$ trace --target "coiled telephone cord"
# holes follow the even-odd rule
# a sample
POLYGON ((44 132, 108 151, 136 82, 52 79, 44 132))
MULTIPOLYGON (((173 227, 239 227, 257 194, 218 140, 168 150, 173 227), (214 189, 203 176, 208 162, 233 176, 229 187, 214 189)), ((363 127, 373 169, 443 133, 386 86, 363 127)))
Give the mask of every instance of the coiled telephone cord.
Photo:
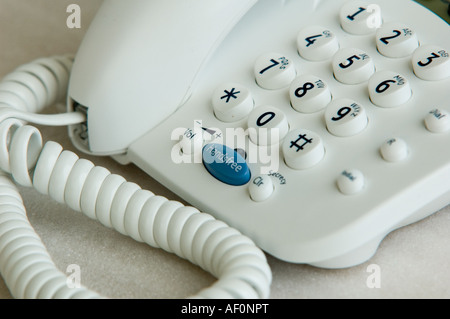
POLYGON ((264 254, 252 241, 224 223, 205 213, 201 213, 196 209, 154 194, 87 160, 81 159, 74 153, 63 149, 59 144, 49 141, 44 146, 40 131, 24 122, 49 125, 69 125, 85 121, 83 115, 76 113, 53 115, 30 114, 64 100, 73 59, 65 56, 36 60, 17 69, 0 81, 0 169, 4 171, 0 175, 0 271, 12 295, 16 298, 103 298, 99 294, 84 287, 68 288, 66 275, 58 270, 41 240, 29 223, 22 200, 15 183, 24 186, 34 187, 38 192, 45 194, 77 211, 136 240, 175 254, 203 268, 218 279, 213 285, 200 291, 194 298, 268 298, 271 281, 271 272, 264 254))

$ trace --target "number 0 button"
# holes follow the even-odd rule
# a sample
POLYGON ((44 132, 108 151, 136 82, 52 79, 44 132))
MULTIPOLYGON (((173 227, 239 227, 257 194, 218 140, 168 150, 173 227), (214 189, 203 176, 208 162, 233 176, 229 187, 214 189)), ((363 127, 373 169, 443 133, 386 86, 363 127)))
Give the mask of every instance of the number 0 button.
POLYGON ((262 106, 254 109, 250 114, 248 120, 248 127, 249 137, 254 144, 261 145, 270 145, 278 143, 287 133, 289 129, 289 126, 286 115, 279 109, 271 106, 262 106))
POLYGON ((336 99, 329 104, 325 112, 325 117, 327 128, 331 134, 341 137, 346 137, 355 135, 363 131, 366 127, 368 123, 368 119, 364 107, 349 99, 336 99))
POLYGON ((280 89, 288 86, 296 76, 296 71, 293 63, 291 59, 282 54, 278 53, 268 53, 261 56, 256 60, 254 70, 256 81, 258 85, 265 89, 280 89))

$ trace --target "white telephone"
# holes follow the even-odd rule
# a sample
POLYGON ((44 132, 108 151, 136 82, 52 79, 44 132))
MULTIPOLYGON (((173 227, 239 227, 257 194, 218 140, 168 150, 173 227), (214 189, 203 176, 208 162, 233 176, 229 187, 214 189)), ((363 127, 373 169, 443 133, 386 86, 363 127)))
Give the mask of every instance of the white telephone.
MULTIPOLYGON (((76 148, 92 155, 110 155, 123 164, 132 162, 198 208, 219 219, 156 196, 92 164, 50 142, 42 149, 36 130, 7 119, 1 126, 6 145, 8 133, 14 136, 0 164, 20 185, 33 185, 38 190, 135 239, 172 252, 199 265, 221 279, 212 287, 198 293, 202 298, 268 297, 271 275, 263 254, 251 242, 281 260, 327 268, 349 267, 364 262, 373 255, 384 236, 396 228, 424 218, 450 202, 448 185, 450 151, 444 146, 450 142, 449 86, 450 82, 450 26, 412 0, 343 1, 247 0, 187 1, 106 0, 98 12, 71 67, 71 59, 41 60, 19 69, 0 84, 0 92, 15 92, 11 82, 30 83, 26 93, 0 94, 1 103, 16 107, 15 100, 35 101, 36 107, 22 106, 29 111, 53 102, 60 96, 58 85, 68 80, 63 66, 71 70, 68 94, 68 113, 53 120, 70 126, 69 133, 76 148), (40 79, 29 82, 30 74, 40 79), (34 167, 32 178, 27 172, 34 167)), ((11 257, 20 239, 18 228, 26 228, 23 210, 0 215, 6 226, 0 226, 5 237, 0 264, 5 279, 17 297, 89 297, 97 295, 87 290, 72 295, 63 288, 63 279, 45 255, 42 268, 27 267, 11 257)), ((51 125, 49 117, 8 110, 7 117, 51 125)), ((36 248, 44 256, 44 249, 36 241, 36 248)), ((21 198, 14 192, 12 202, 21 198)))

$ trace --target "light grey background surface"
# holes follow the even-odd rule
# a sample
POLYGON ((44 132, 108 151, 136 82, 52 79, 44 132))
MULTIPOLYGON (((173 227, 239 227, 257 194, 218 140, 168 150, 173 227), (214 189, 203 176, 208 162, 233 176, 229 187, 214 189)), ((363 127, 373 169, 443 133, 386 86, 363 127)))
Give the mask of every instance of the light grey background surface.
MULTIPOLYGON (((114 298, 184 298, 213 283, 214 278, 196 267, 172 255, 136 242, 102 226, 97 222, 75 212, 30 189, 21 189, 29 219, 44 242, 58 267, 64 272, 71 263, 81 266, 81 283, 106 296, 114 298)), ((304 265, 289 264, 267 256, 273 272, 272 298, 450 298, 450 292, 450 206, 429 218, 392 233, 383 241, 377 253, 369 262, 353 268, 340 270, 323 270, 304 265), (375 263, 381 271, 381 288, 370 289, 366 284, 371 275, 367 268, 375 263)), ((75 53, 86 30, 99 5, 100 0, 0 0, 0 78, 18 66, 40 57, 68 53, 75 53), (72 3, 81 5, 82 29, 69 29, 66 25, 66 7, 72 3)), ((176 196, 132 165, 121 166, 109 158, 88 157, 76 151, 79 155, 107 168, 144 188, 178 201, 176 196)), ((57 141, 67 149, 75 150, 68 139, 65 128, 42 128, 44 139, 57 141)), ((4 282, 0 278, 0 298, 12 298, 4 282)))

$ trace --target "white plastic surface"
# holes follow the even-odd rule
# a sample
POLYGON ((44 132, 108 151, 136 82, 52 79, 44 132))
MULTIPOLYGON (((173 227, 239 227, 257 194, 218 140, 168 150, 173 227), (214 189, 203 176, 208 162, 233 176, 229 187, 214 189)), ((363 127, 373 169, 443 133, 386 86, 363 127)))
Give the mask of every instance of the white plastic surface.
MULTIPOLYGON (((263 249, 276 257, 291 262, 306 263, 322 267, 348 267, 365 261, 373 255, 383 237, 392 230, 427 216, 450 202, 449 180, 450 176, 450 133, 430 133, 424 121, 433 110, 450 111, 449 97, 450 78, 428 82, 416 76, 413 70, 412 54, 401 58, 388 58, 377 51, 376 31, 366 35, 354 35, 342 30, 339 14, 345 1, 331 0, 313 4, 305 1, 282 1, 260 0, 229 35, 201 75, 200 81, 189 101, 172 116, 134 143, 128 153, 130 160, 195 206, 234 226, 253 239, 263 249), (297 170, 287 167, 281 151, 268 162, 261 152, 266 148, 256 147, 260 152, 249 152, 247 160, 255 177, 265 168, 274 185, 274 193, 266 200, 259 203, 252 200, 247 185, 235 187, 222 183, 210 175, 201 163, 188 163, 174 164, 171 151, 179 141, 171 140, 171 133, 178 128, 194 128, 196 121, 201 121, 203 127, 209 130, 209 138, 220 140, 225 136, 226 128, 246 128, 247 119, 231 123, 220 122, 214 114, 210 98, 219 84, 227 82, 239 82, 250 90, 255 100, 255 107, 271 105, 280 109, 286 114, 291 131, 299 129, 309 130, 321 137, 325 151, 323 159, 310 169, 297 170), (286 55, 295 66, 298 75, 309 74, 320 77, 329 86, 333 99, 349 98, 364 106, 368 120, 367 126, 361 133, 348 137, 340 137, 330 134, 326 126, 323 110, 308 114, 299 113, 291 107, 288 86, 275 90, 262 89, 255 81, 254 69, 255 61, 266 52, 278 52, 286 55), (336 35, 341 48, 357 48, 370 55, 377 71, 387 70, 397 72, 406 77, 411 86, 412 96, 406 103, 394 108, 383 108, 372 103, 369 95, 367 79, 356 85, 344 84, 336 80, 333 74, 332 58, 319 62, 312 62, 301 57, 298 52, 297 41, 299 31, 314 24, 327 28, 336 35), (390 138, 400 138, 408 144, 408 157, 394 164, 381 158, 380 146, 390 138), (351 196, 342 194, 337 185, 337 180, 344 170, 358 170, 364 177, 364 187, 351 196)), ((399 22, 414 30, 421 45, 436 45, 450 52, 450 26, 411 0, 377 0, 364 3, 377 4, 381 9, 383 23, 399 22)), ((255 150, 255 145, 247 140, 248 151, 255 150)))

